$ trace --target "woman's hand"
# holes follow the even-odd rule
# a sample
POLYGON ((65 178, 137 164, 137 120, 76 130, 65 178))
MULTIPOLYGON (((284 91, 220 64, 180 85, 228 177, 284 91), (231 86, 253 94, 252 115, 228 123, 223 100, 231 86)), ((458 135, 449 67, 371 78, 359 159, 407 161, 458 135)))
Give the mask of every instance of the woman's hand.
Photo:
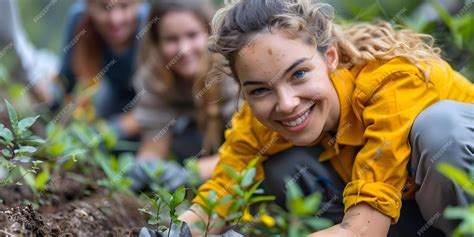
POLYGON ((388 232, 391 222, 391 218, 381 213, 369 205, 365 203, 360 203, 348 209, 344 216, 342 223, 336 225, 327 229, 313 233, 309 237, 328 237, 337 236, 350 237, 355 236, 366 237, 383 237, 387 236, 388 232))

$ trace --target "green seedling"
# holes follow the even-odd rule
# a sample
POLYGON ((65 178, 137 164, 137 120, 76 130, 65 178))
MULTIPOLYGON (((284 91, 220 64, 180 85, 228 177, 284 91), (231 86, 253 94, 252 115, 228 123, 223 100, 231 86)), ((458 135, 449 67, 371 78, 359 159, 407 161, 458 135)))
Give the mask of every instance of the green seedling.
MULTIPOLYGON (((444 212, 444 216, 449 219, 458 219, 462 220, 461 224, 457 227, 453 233, 453 237, 470 236, 474 236, 474 204, 470 204, 467 208, 463 207, 450 207, 446 208, 444 212)), ((470 168, 470 176, 459 169, 449 164, 445 163, 439 163, 437 166, 438 171, 440 172, 465 190, 469 195, 474 196, 474 169, 470 168)))

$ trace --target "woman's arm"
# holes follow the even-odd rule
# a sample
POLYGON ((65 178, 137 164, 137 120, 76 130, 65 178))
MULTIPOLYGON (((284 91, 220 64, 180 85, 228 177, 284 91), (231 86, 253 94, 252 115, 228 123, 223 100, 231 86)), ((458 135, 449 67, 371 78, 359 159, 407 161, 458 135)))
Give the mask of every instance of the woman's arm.
POLYGON ((207 180, 211 178, 212 176, 212 174, 219 160, 219 156, 218 154, 214 154, 206 157, 200 158, 197 162, 197 164, 199 171, 200 176, 202 180, 207 180))
POLYGON ((355 236, 366 237, 380 237, 387 236, 388 232, 391 222, 391 218, 381 213, 369 205, 365 203, 360 203, 348 209, 344 216, 343 220, 341 223, 327 229, 311 234, 310 237, 341 236, 341 237, 345 236, 350 237, 355 236))
POLYGON ((133 115, 133 112, 128 112, 121 114, 119 118, 119 123, 124 135, 127 137, 132 137, 136 136, 140 133, 141 129, 139 124, 137 120, 133 115))
POLYGON ((145 136, 142 140, 141 142, 141 146, 139 149, 137 153, 137 158, 140 159, 144 159, 149 158, 158 157, 162 159, 166 159, 168 156, 169 149, 171 140, 171 135, 167 134, 166 134, 158 138, 158 137, 145 136))

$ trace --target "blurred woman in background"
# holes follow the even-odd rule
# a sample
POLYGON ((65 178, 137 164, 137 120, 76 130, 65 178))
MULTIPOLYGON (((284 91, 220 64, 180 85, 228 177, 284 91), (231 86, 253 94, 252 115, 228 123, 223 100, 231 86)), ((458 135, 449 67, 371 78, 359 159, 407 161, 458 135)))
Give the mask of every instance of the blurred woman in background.
POLYGON ((148 22, 156 22, 144 36, 139 58, 140 67, 136 78, 137 92, 140 98, 137 106, 134 111, 134 115, 142 130, 142 145, 138 153, 137 165, 132 175, 134 182, 134 189, 138 190, 146 188, 152 180, 144 171, 144 166, 154 170, 161 167, 164 171, 159 180, 159 185, 168 189, 172 190, 185 183, 189 177, 190 169, 184 169, 176 164, 161 161, 173 156, 182 164, 185 159, 193 157, 195 162, 192 170, 197 171, 201 180, 209 179, 218 160, 217 150, 223 141, 225 124, 230 118, 237 105, 236 94, 238 87, 236 83, 225 77, 224 73, 211 70, 213 63, 219 60, 208 53, 207 44, 210 30, 209 25, 212 14, 211 5, 206 1, 184 0, 163 0, 153 1, 148 22))
MULTIPOLYGON (((148 4, 139 0, 88 0, 77 2, 72 6, 68 16, 65 41, 62 51, 63 55, 60 71, 61 80, 65 94, 71 94, 79 80, 87 86, 98 85, 99 87, 93 98, 93 104, 97 115, 107 120, 120 139, 129 138, 138 135, 138 127, 128 112, 136 94, 133 88, 132 79, 135 69, 135 63, 140 33, 146 24, 146 19, 149 8, 148 4)), ((63 102, 62 94, 58 93, 54 102, 63 102)))

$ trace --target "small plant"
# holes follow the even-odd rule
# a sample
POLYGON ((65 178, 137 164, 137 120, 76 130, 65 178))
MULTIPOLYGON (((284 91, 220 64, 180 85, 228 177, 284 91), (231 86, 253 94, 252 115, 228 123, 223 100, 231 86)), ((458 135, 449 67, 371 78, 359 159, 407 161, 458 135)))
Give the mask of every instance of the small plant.
POLYGON ((184 223, 178 220, 177 208, 185 203, 186 189, 184 186, 180 186, 173 194, 171 194, 163 189, 161 189, 150 197, 144 193, 143 195, 151 206, 156 210, 152 211, 142 208, 138 210, 146 214, 151 218, 148 220, 148 224, 152 225, 157 226, 156 230, 164 233, 167 229, 168 236, 170 236, 171 230, 173 225, 180 226, 184 223), (170 222, 168 227, 160 225, 162 222, 161 216, 161 212, 165 207, 168 208, 168 213, 170 218, 170 222))
POLYGON ((287 203, 288 212, 284 210, 272 203, 266 203, 275 199, 275 196, 261 195, 256 194, 263 194, 263 190, 258 188, 262 181, 255 182, 256 166, 259 160, 256 158, 250 162, 244 170, 238 172, 229 166, 225 166, 225 168, 232 178, 232 184, 233 194, 218 198, 217 194, 213 191, 209 191, 206 198, 201 193, 196 193, 204 203, 201 207, 207 215, 208 219, 197 225, 202 229, 206 237, 211 229, 225 223, 211 223, 217 216, 215 209, 219 206, 229 204, 228 214, 223 220, 232 225, 232 229, 240 232, 244 234, 255 234, 261 236, 271 236, 271 235, 292 237, 305 236, 314 232, 331 226, 332 222, 326 219, 315 216, 321 201, 321 193, 315 193, 305 197, 298 185, 293 182, 288 182, 287 203), (255 204, 259 205, 258 211, 256 215, 252 217, 250 211, 255 204), (275 210, 270 213, 268 210, 275 210))
MULTIPOLYGON (((457 237, 464 236, 474 236, 474 203, 471 203, 468 208, 460 207, 450 207, 446 208, 444 212, 444 216, 449 219, 460 219, 462 220, 461 224, 457 227, 453 233, 453 236, 457 237)), ((474 169, 471 168, 470 173, 471 177, 457 168, 449 164, 445 163, 439 163, 437 166, 438 171, 450 179, 455 183, 464 189, 469 195, 474 196, 474 169)))
POLYGON ((204 204, 199 206, 207 216, 207 220, 201 220, 195 224, 204 232, 204 236, 207 237, 209 233, 212 228, 218 228, 224 224, 224 222, 220 221, 211 222, 215 219, 219 216, 215 210, 218 206, 225 205, 231 201, 233 196, 227 195, 221 198, 218 198, 217 193, 211 190, 207 194, 207 198, 198 192, 194 192, 203 200, 204 204))
POLYGON ((100 152, 96 152, 95 157, 100 165, 101 169, 105 172, 106 177, 97 181, 98 184, 104 187, 106 187, 110 195, 117 192, 132 195, 132 192, 130 188, 131 184, 131 180, 125 175, 133 163, 134 158, 132 154, 122 154, 118 159, 113 156, 109 158, 100 152))
POLYGON ((244 217, 244 213, 249 212, 249 208, 253 205, 261 202, 272 201, 276 198, 273 196, 257 196, 254 194, 263 194, 263 190, 259 188, 263 180, 256 182, 254 180, 256 173, 256 165, 259 159, 257 158, 252 160, 242 172, 238 172, 233 169, 229 166, 225 166, 225 168, 232 178, 235 183, 232 188, 234 192, 232 196, 232 204, 229 209, 229 214, 224 220, 233 222, 233 225, 238 228, 243 217, 244 217))
POLYGON ((291 237, 304 236, 319 230, 332 226, 333 224, 330 220, 315 216, 318 210, 321 200, 321 193, 314 193, 306 197, 305 198, 299 186, 294 182, 289 182, 288 180, 287 185, 288 190, 286 200, 287 200, 286 204, 289 212, 280 211, 276 221, 281 233, 285 233, 285 236, 291 237))
MULTIPOLYGON (((0 145, 1 149, 0 158, 0 166, 7 175, 1 179, 0 188, 4 187, 11 184, 21 184, 20 180, 28 174, 34 174, 39 170, 39 166, 43 161, 33 159, 33 155, 38 151, 38 146, 45 144, 45 141, 39 137, 32 134, 29 129, 35 123, 39 116, 25 118, 20 120, 13 106, 5 99, 5 103, 8 113, 11 129, 7 128, 4 124, 0 124, 0 145)), ((35 187, 39 189, 43 188, 48 178, 47 173, 42 173, 41 177, 37 181, 35 187)))

